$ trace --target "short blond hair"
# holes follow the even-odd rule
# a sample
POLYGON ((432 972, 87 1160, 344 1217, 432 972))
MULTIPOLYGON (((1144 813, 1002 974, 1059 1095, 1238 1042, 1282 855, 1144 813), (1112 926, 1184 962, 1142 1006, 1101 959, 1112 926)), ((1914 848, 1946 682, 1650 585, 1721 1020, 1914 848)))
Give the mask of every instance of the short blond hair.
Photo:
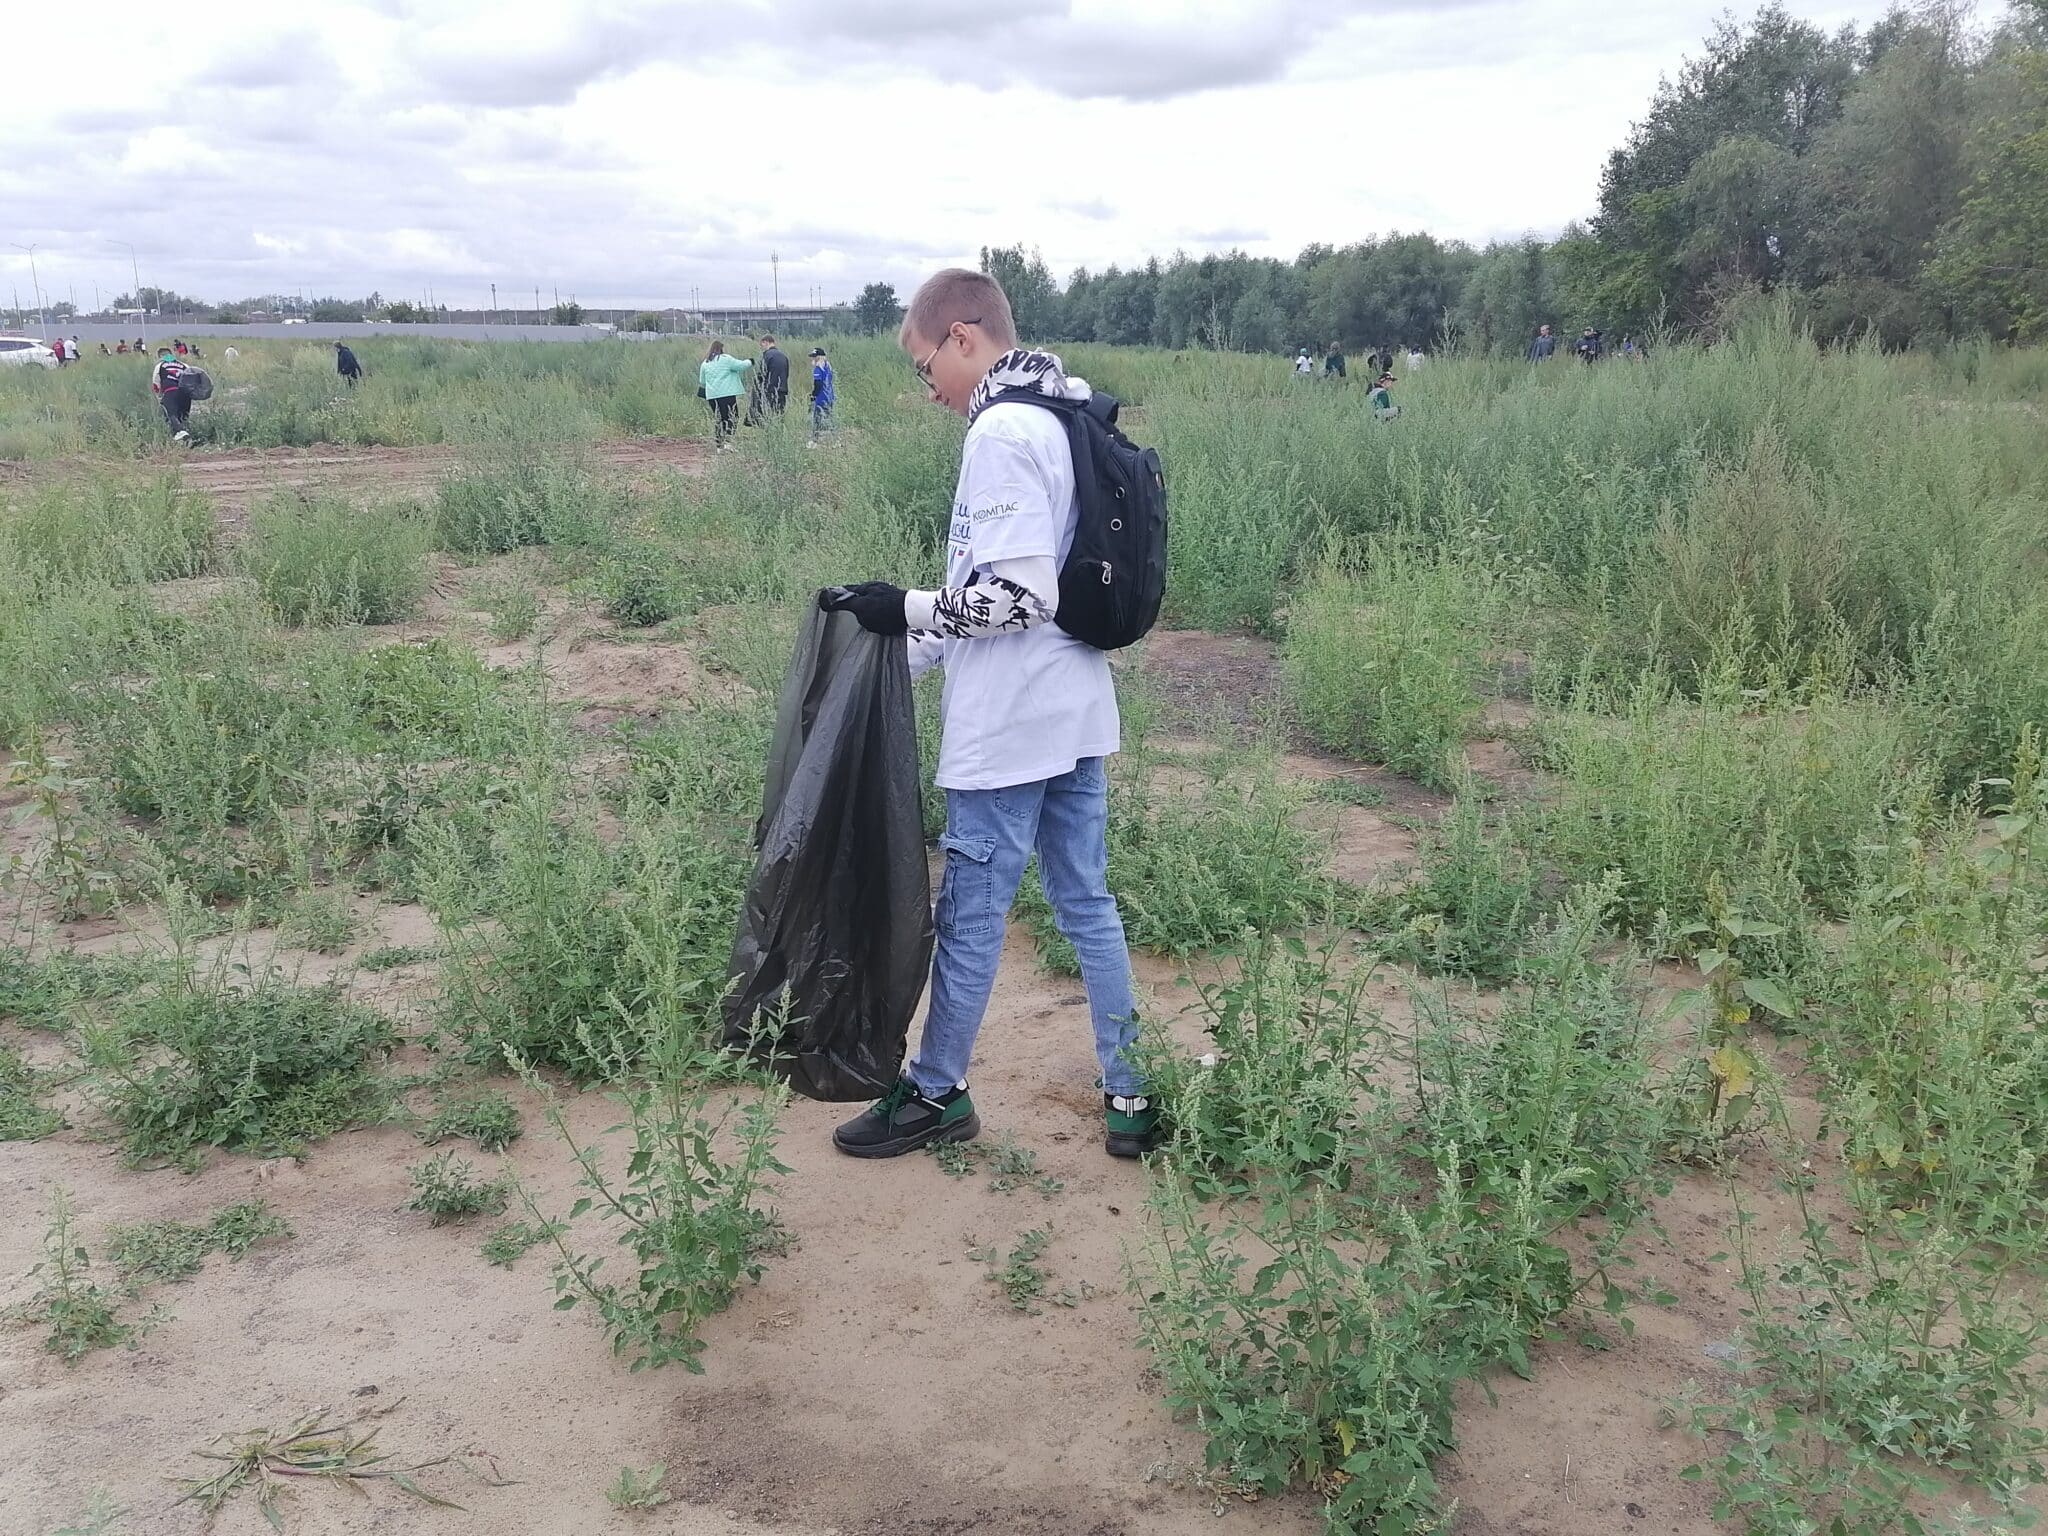
POLYGON ((986 273, 962 268, 942 269, 920 285, 907 308, 899 333, 899 344, 908 347, 915 337, 928 345, 939 343, 956 323, 977 324, 997 345, 1010 349, 1018 344, 1011 306, 1000 284, 986 273))

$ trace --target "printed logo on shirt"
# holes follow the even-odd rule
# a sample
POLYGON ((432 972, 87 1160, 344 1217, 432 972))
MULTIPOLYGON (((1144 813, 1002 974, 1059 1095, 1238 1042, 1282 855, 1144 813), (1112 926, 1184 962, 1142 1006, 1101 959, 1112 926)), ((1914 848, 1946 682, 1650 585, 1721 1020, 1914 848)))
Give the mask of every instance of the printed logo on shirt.
POLYGON ((1022 509, 1021 504, 1015 501, 988 504, 973 511, 973 522, 978 525, 1018 514, 1022 509))

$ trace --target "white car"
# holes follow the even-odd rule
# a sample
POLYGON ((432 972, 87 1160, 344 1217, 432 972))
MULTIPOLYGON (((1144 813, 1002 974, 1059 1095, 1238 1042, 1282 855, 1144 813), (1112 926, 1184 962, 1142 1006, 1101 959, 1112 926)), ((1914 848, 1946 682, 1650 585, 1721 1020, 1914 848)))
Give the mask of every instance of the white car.
POLYGON ((55 368, 59 366, 57 355, 51 347, 36 339, 17 336, 0 336, 0 365, 36 365, 46 368, 55 368))

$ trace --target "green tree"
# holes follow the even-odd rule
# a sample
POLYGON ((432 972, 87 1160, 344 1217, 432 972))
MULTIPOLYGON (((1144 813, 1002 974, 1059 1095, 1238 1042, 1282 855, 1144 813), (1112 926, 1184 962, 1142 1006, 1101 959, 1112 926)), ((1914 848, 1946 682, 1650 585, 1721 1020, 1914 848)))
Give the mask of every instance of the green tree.
POLYGON ((1010 303, 1020 340, 1028 343, 1054 338, 1059 334, 1060 293, 1040 253, 1020 246, 980 248, 979 269, 996 280, 1002 287, 1010 303))
POLYGON ((580 304, 572 300, 555 304, 550 313, 549 324, 567 326, 576 326, 583 323, 585 312, 580 304))
POLYGON ((2048 341, 2048 52, 2016 49, 1995 63, 1999 104, 1971 137, 1966 159, 1973 173, 1957 215, 1942 232, 1926 276, 1928 291, 1949 310, 1958 328, 1982 330, 1998 338, 2027 342, 2048 341))
POLYGON ((903 309, 891 284, 880 282, 871 282, 864 287, 854 306, 854 317, 857 327, 862 334, 873 335, 895 328, 902 320, 903 309))

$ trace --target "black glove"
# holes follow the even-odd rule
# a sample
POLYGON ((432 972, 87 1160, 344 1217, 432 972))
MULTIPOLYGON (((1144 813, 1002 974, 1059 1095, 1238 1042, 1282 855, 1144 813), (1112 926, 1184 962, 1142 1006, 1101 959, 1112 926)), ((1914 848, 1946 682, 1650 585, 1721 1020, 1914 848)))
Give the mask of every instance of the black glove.
POLYGON ((886 582, 872 581, 853 586, 827 588, 819 593, 819 607, 828 612, 850 612, 864 630, 883 635, 905 635, 908 631, 904 589, 886 582))

